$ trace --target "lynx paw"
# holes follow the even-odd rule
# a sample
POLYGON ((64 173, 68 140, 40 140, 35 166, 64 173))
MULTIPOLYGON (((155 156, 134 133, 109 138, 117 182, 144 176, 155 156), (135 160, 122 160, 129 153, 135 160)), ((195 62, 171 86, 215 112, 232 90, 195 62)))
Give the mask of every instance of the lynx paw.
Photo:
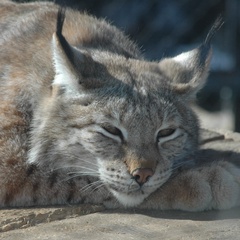
POLYGON ((195 169, 185 173, 182 177, 186 185, 185 186, 189 185, 189 189, 182 188, 186 191, 185 193, 187 197, 186 202, 182 201, 179 202, 180 208, 184 208, 187 210, 196 210, 219 209, 227 209, 238 205, 239 194, 240 186, 239 178, 240 174, 240 170, 236 168, 236 166, 226 162, 220 162, 214 164, 197 169, 195 169), (191 181, 187 183, 187 181, 191 181))
POLYGON ((240 205, 240 169, 228 162, 221 161, 204 166, 182 172, 168 182, 160 189, 148 198, 145 206, 152 208, 171 209, 176 209, 190 211, 199 211, 213 209, 226 209, 240 205))
POLYGON ((210 207, 214 209, 226 209, 240 205, 240 169, 238 168, 234 165, 230 163, 226 162, 219 162, 217 165, 213 165, 206 174, 206 176, 208 179, 209 184, 211 187, 212 199, 212 203, 210 207))

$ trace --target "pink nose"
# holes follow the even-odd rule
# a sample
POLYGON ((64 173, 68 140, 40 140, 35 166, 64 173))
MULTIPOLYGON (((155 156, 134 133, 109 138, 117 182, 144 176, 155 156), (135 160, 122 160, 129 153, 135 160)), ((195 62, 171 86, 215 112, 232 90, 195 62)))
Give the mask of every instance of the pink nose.
POLYGON ((148 181, 151 176, 153 176, 154 173, 152 169, 148 168, 138 168, 136 169, 132 172, 133 180, 134 178, 136 182, 140 185, 142 185, 148 181))

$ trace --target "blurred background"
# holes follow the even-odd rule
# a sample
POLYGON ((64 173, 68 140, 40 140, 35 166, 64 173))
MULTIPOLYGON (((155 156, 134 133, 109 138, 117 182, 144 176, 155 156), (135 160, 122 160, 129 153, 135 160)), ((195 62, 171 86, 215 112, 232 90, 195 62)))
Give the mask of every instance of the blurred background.
MULTIPOLYGON (((216 18, 221 14, 225 22, 222 28, 216 35, 213 41, 213 57, 211 66, 211 70, 208 82, 204 88, 198 95, 197 104, 193 106, 200 118, 203 127, 207 127, 211 129, 225 129, 234 130, 240 132, 240 70, 238 66, 240 66, 240 0, 137 0, 62 0, 55 0, 56 3, 64 5, 87 12, 96 16, 105 18, 123 31, 140 46, 145 56, 149 60, 159 60, 164 57, 173 56, 182 52, 190 50, 200 44, 205 38, 208 31, 216 18)), ((19 3, 24 1, 18 0, 19 3)))

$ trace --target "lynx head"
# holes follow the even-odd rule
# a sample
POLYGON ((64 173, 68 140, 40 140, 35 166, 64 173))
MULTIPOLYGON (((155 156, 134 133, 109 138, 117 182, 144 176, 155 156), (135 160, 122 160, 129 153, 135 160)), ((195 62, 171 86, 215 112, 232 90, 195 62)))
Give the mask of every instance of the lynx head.
POLYGON ((55 77, 53 81, 51 94, 44 97, 36 114, 32 134, 32 145, 29 156, 29 162, 48 165, 54 169, 62 168, 69 169, 75 169, 78 175, 89 175, 99 178, 124 206, 134 206, 141 203, 146 197, 162 185, 171 175, 174 169, 184 163, 188 156, 196 150, 198 143, 198 120, 188 105, 203 85, 208 73, 211 54, 209 41, 207 41, 198 48, 171 58, 164 59, 159 62, 148 62, 134 58, 130 58, 100 49, 82 48, 77 48, 69 44, 62 34, 63 15, 60 11, 58 18, 58 28, 52 39, 53 60, 55 69, 55 77))

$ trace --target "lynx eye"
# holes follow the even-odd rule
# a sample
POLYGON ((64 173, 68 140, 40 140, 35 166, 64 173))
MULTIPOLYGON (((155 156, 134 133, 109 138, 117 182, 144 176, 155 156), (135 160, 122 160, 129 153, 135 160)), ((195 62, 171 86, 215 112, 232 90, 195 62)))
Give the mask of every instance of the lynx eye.
POLYGON ((161 138, 169 137, 170 136, 175 133, 176 129, 172 128, 167 128, 169 129, 163 129, 158 132, 157 137, 157 141, 159 142, 161 138))
POLYGON ((116 127, 113 126, 108 124, 105 124, 101 126, 104 130, 113 135, 116 136, 120 137, 121 140, 123 140, 123 135, 121 130, 116 127))

